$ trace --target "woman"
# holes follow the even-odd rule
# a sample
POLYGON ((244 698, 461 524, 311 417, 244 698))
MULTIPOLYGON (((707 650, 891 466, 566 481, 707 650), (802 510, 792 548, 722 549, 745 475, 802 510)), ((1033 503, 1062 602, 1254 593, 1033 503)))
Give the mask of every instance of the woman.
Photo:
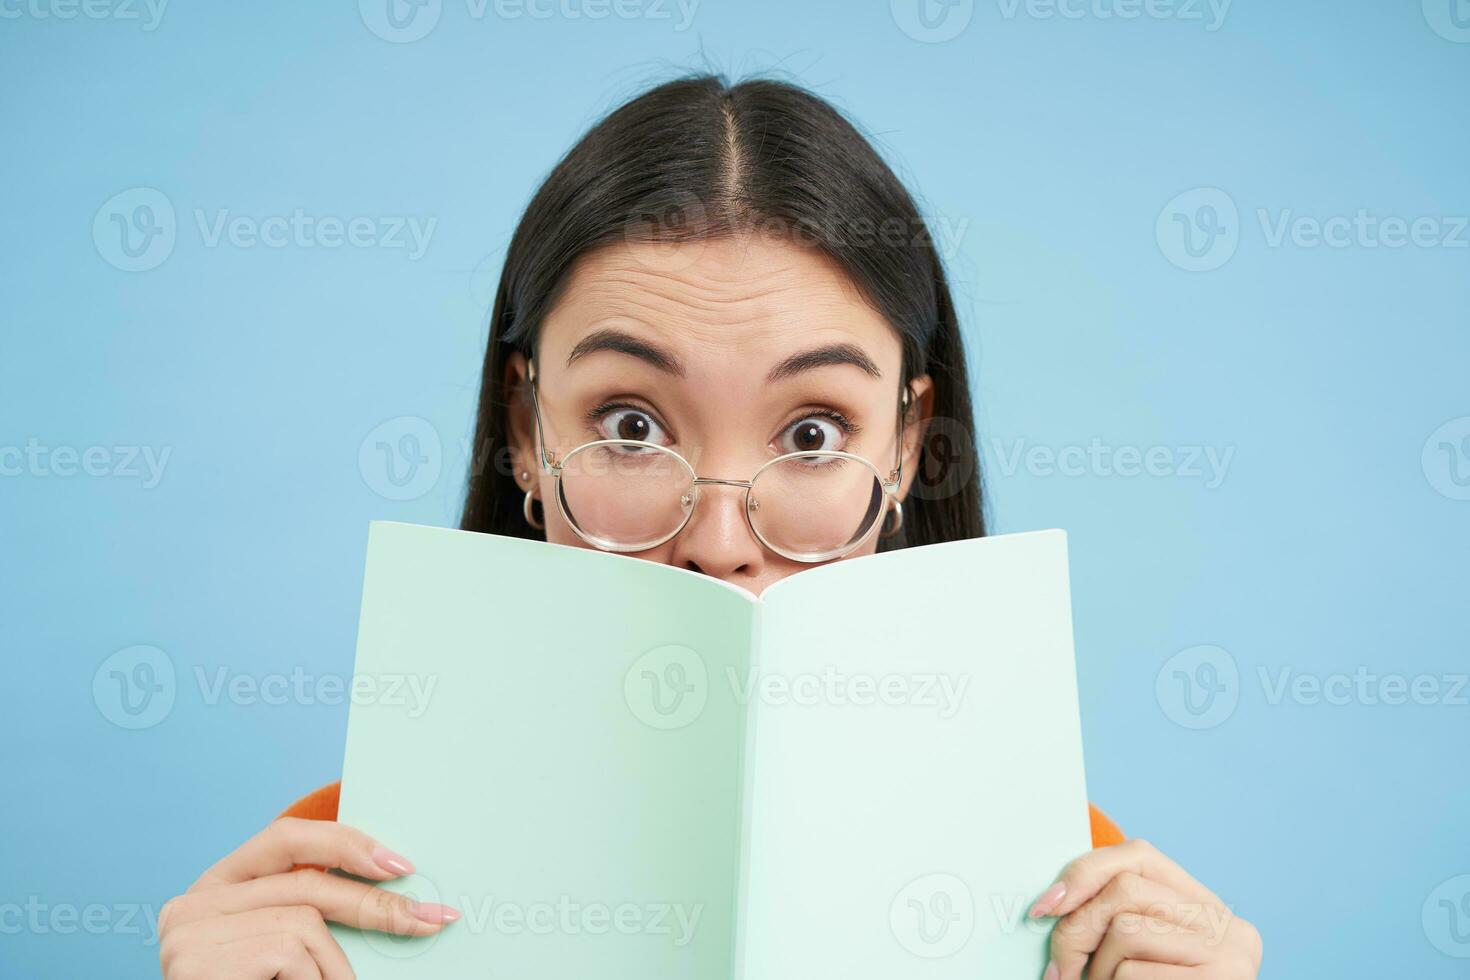
MULTIPOLYGON (((827 103, 787 83, 697 77, 662 85, 621 107, 589 132, 553 170, 524 214, 508 251, 491 319, 463 528, 622 551, 714 576, 755 592, 814 563, 984 534, 981 491, 962 338, 941 261, 909 194, 864 138, 827 103), (822 498, 821 507, 787 523, 804 498, 784 497, 779 474, 798 472, 871 491, 822 498), (591 441, 620 459, 658 460, 663 478, 631 483, 575 451, 591 441), (758 473, 765 509, 750 506, 744 484, 758 473)), ((417 904, 388 891, 300 866, 335 867, 376 882, 414 872, 413 863, 353 828, 337 825, 335 784, 313 794, 208 871, 160 916, 164 977, 349 977, 353 973, 323 920, 409 935, 434 934, 459 918, 455 909, 417 904)), ((1206 888, 1143 841, 1129 841, 1096 809, 1091 812, 1094 850, 1072 862, 1030 913, 1058 918, 1046 980, 1078 980, 1085 965, 1092 979, 1254 978, 1261 958, 1258 935, 1206 888)))

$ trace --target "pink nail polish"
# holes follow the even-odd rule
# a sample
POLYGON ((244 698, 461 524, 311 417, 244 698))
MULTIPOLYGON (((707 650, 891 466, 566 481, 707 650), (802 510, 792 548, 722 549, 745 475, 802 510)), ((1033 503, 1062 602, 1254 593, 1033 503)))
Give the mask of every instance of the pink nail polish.
POLYGON ((413 874, 416 870, 414 864, 406 858, 381 845, 376 845, 372 852, 372 858, 381 868, 396 875, 406 875, 413 874))
POLYGON ((1048 915, 1059 905, 1066 893, 1065 882, 1057 881, 1039 898, 1031 908, 1029 914, 1031 918, 1038 918, 1048 915))
POLYGON ((441 904, 411 902, 408 907, 411 914, 422 921, 433 924, 442 924, 456 922, 461 916, 457 910, 441 904))
POLYGON ((1055 962, 1049 962, 1044 974, 1043 980, 1059 980, 1060 975, 1059 970, 1055 962))

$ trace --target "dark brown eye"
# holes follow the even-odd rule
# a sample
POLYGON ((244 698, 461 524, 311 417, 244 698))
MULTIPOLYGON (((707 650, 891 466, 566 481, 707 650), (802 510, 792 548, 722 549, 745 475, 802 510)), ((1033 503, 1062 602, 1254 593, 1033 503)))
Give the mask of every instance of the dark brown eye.
POLYGON ((610 411, 603 419, 599 427, 604 438, 634 441, 649 441, 662 444, 667 441, 666 434, 647 413, 636 409, 627 408, 610 411))
POLYGON ((618 438, 634 440, 643 440, 647 438, 651 427, 647 419, 629 414, 622 417, 618 423, 618 438))
POLYGON ((788 427, 781 440, 781 450, 785 452, 807 452, 840 449, 844 435, 837 425, 826 419, 815 417, 802 419, 788 427))

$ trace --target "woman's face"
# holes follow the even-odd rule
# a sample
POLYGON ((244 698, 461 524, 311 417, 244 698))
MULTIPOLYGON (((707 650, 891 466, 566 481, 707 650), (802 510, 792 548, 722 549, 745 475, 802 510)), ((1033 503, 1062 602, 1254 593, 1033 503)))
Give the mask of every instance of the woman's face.
MULTIPOLYGON (((562 296, 543 324, 536 355, 537 388, 547 448, 559 458, 583 443, 598 439, 633 438, 665 445, 687 458, 700 477, 748 480, 763 463, 780 454, 815 449, 844 450, 871 460, 886 479, 896 457, 902 345, 894 329, 864 301, 838 265, 812 247, 745 236, 679 244, 617 243, 588 254, 574 267, 562 296)), ((704 484, 689 524, 671 540, 634 555, 722 578, 758 595, 769 584, 812 565, 783 558, 756 539, 745 517, 743 488, 704 484)), ((590 548, 570 527, 555 503, 554 479, 538 465, 525 358, 517 353, 507 365, 511 433, 517 480, 522 489, 538 488, 549 542, 590 548)), ((914 476, 923 423, 932 412, 931 382, 926 375, 910 382, 920 421, 906 427, 900 500, 914 476)), ((877 546, 876 533, 846 557, 871 554, 877 546)))

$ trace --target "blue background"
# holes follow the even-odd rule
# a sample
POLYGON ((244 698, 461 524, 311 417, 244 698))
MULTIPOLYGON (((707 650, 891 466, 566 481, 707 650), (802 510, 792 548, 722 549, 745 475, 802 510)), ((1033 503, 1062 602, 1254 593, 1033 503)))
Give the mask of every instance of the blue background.
POLYGON ((1464 897, 1470 871, 1467 695, 1393 706, 1356 692, 1340 705, 1272 694, 1278 679, 1366 672, 1438 679, 1442 696, 1467 669, 1469 505, 1455 477, 1469 473, 1470 247, 1384 247, 1365 234, 1343 247, 1273 242, 1259 216, 1450 218, 1470 214, 1470 47, 1442 4, 1237 0, 1223 18, 1110 17, 1102 0, 1069 17, 988 0, 953 8, 950 40, 928 40, 904 4, 703 0, 686 30, 671 5, 630 17, 506 16, 447 0, 422 40, 388 42, 353 3, 168 5, 160 20, 55 15, 62 0, 29 0, 0 22, 4 271, 0 329, 0 454, 7 447, 104 447, 109 476, 74 475, 59 461, 0 477, 0 651, 5 667, 0 868, 0 976, 157 975, 149 928, 116 908, 155 909, 300 794, 338 777, 347 713, 341 704, 208 702, 194 675, 350 674, 367 521, 457 522, 488 307, 506 242, 537 181, 601 112, 683 68, 779 73, 809 86, 856 117, 957 245, 948 257, 972 355, 995 529, 1068 528, 1090 795, 1131 834, 1152 839, 1262 929, 1268 976, 1464 976, 1470 949, 1438 900, 1464 897), (314 217, 435 220, 426 254, 395 247, 210 246, 195 217, 289 215, 297 208, 314 217), (111 654, 141 643, 163 651, 177 670, 176 702, 156 725, 129 731, 93 677, 111 654), (131 273, 108 235, 113 196, 137 187, 161 192, 176 212, 176 240, 159 265, 131 273), (1083 447, 1166 449, 1164 474, 1124 476, 1097 464, 1074 476, 1015 460, 1014 449, 1083 447), (390 434, 433 432, 409 501, 358 451, 382 422, 390 434), (1187 271, 1179 223, 1224 228, 1200 271, 1187 271), (156 487, 121 464, 127 445, 171 454, 156 487), (1222 480, 1189 474, 1192 446, 1232 452, 1222 480), (49 924, 50 909, 94 905, 97 928, 49 924), (39 925, 15 927, 27 903, 47 909, 39 925), (1186 690, 1175 669, 1216 686, 1186 690))

